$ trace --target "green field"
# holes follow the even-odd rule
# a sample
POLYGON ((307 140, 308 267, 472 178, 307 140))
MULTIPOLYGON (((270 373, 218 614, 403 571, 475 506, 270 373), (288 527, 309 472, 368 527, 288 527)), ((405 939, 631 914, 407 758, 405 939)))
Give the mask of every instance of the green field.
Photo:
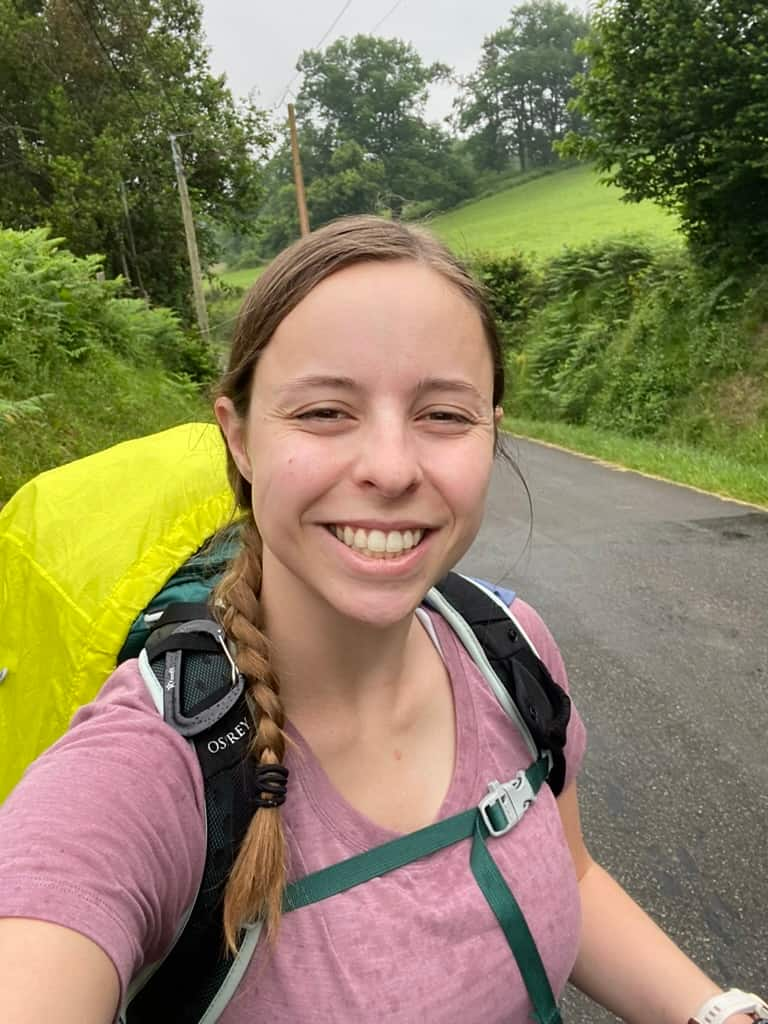
MULTIPOLYGON (((504 253, 516 251, 525 253, 537 261, 554 256, 565 246, 574 246, 624 234, 652 236, 665 242, 677 239, 675 218, 653 203, 627 204, 622 202, 620 190, 601 184, 591 167, 579 166, 537 178, 431 219, 426 225, 462 257, 477 251, 504 253)), ((228 343, 242 296, 262 271, 263 266, 222 271, 219 275, 223 283, 238 290, 238 296, 208 297, 213 336, 225 347, 228 343)))
POLYGON ((555 256, 565 246, 576 246, 621 234, 648 235, 670 242, 678 238, 676 218, 652 203, 629 204, 621 202, 621 190, 601 184, 592 168, 580 166, 549 175, 470 203, 429 220, 428 227, 461 256, 481 251, 498 253, 523 252, 538 260, 555 256))
MULTIPOLYGON (((651 202, 632 204, 621 202, 621 190, 601 184, 592 168, 579 166, 538 178, 483 199, 470 202, 454 210, 430 219, 425 225, 461 256, 480 251, 499 253, 522 252, 538 261, 557 255, 564 246, 576 246, 623 234, 651 236, 663 241, 673 241, 679 238, 676 217, 651 202)), ((258 267, 223 271, 220 279, 229 286, 247 289, 263 269, 258 267)))
POLYGON ((239 288, 246 290, 251 286, 263 270, 263 267, 250 267, 248 268, 241 268, 234 270, 225 270, 218 275, 227 286, 239 288))

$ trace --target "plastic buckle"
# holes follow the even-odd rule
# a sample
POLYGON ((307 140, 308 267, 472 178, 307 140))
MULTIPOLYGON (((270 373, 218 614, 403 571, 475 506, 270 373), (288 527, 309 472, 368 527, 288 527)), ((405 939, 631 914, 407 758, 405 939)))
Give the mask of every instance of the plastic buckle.
POLYGON ((536 794, 525 772, 521 770, 511 781, 502 784, 495 780, 488 783, 489 793, 479 802, 478 809, 491 836, 501 836, 510 831, 521 819, 525 812, 535 800, 536 794), (492 822, 490 812, 499 809, 506 819, 505 824, 500 827, 492 822))

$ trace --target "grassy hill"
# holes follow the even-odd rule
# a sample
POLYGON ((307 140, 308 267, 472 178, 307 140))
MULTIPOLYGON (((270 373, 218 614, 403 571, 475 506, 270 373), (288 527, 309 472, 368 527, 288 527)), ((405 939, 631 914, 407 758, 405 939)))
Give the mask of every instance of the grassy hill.
MULTIPOLYGON (((522 252, 538 262, 558 254, 564 246, 574 246, 624 234, 649 236, 662 240, 674 241, 677 237, 677 218, 651 203, 629 204, 622 202, 620 190, 601 184, 591 167, 577 166, 525 182, 430 219, 425 225, 462 257, 478 251, 497 253, 522 252)), ((242 300, 240 290, 247 290, 262 271, 263 267, 222 270, 220 277, 223 283, 238 290, 237 296, 208 298, 213 336, 225 347, 229 342, 236 314, 242 300)))
POLYGON ((677 237, 677 219, 652 203, 629 204, 622 202, 620 190, 601 184, 591 167, 579 166, 537 179, 465 205, 429 220, 429 228, 460 255, 480 250, 503 254, 515 251, 526 253, 539 260, 554 256, 565 246, 574 246, 621 234, 646 235, 673 242, 677 237))
MULTIPOLYGON (((565 246, 575 246, 625 234, 650 236, 662 240, 674 241, 678 238, 676 217, 651 202, 632 204, 622 202, 620 190, 600 183, 592 167, 577 166, 511 187, 489 197, 469 202, 456 209, 430 219, 426 225, 461 256, 479 250, 497 253, 523 252, 538 261, 556 255, 565 246)), ((248 289, 263 268, 241 268, 223 271, 220 276, 227 285, 248 289)))

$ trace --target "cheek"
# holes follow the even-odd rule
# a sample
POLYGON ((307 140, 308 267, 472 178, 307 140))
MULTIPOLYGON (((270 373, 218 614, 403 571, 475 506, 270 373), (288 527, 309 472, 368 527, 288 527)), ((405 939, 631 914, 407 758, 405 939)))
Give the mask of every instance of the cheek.
POLYGON ((431 478, 455 513, 477 525, 482 520, 487 492, 493 468, 493 454, 492 443, 485 438, 467 446, 466 450, 460 453, 455 450, 433 451, 428 464, 431 478))
POLYGON ((260 452, 259 457, 253 460, 253 508, 257 523, 265 520, 285 518, 289 511, 300 514, 301 509, 320 495, 333 477, 335 461, 326 456, 321 458, 314 447, 295 442, 276 445, 263 443, 253 449, 260 452))

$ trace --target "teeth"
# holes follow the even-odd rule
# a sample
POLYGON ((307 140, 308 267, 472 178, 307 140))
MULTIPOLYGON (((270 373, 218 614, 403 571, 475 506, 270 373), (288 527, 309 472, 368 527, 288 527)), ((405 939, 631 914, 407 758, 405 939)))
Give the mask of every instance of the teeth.
POLYGON ((386 551, 387 541, 387 537, 382 531, 376 530, 371 530, 368 534, 367 546, 369 550, 379 553, 380 551, 382 553, 386 551))
POLYGON ((349 526, 334 525, 330 528, 334 534, 341 542, 370 557, 379 558, 394 558, 416 546, 422 538, 424 530, 390 531, 386 533, 380 530, 372 530, 368 532, 360 528, 355 529, 349 526))
POLYGON ((395 531, 390 531, 386 537, 386 551, 389 553, 400 553, 405 546, 405 539, 403 535, 395 531))

